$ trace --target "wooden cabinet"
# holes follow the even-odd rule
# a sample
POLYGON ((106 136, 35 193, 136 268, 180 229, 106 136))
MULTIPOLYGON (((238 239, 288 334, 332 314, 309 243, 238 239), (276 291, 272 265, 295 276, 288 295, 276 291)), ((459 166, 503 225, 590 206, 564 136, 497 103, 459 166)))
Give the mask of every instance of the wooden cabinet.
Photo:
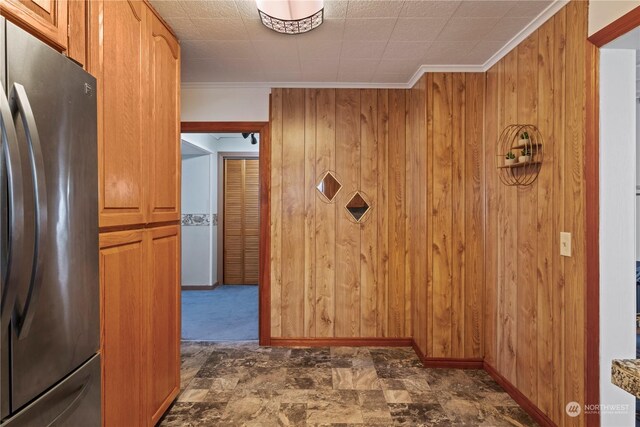
MULTIPOLYGON (((0 12, 11 21, 24 28, 34 35, 42 39, 56 48, 61 51, 67 50, 68 24, 68 0, 0 0, 0 12)), ((72 2, 80 0, 69 0, 72 2)))
POLYGON ((103 422, 105 426, 124 426, 143 425, 146 415, 144 410, 145 366, 143 352, 146 341, 145 337, 144 312, 141 308, 145 295, 147 261, 144 241, 145 231, 138 230, 109 233, 100 235, 100 259, 102 327, 103 401, 103 422))
POLYGON ((152 426, 158 421, 179 392, 180 384, 180 128, 179 120, 180 50, 176 39, 144 0, 93 0, 88 3, 89 27, 88 70, 97 77, 98 118, 99 223, 101 230, 103 309, 103 402, 105 426, 152 426))
POLYGON ((71 0, 68 4, 68 31, 67 56, 86 68, 87 64, 87 48, 88 44, 87 35, 87 18, 90 5, 88 0, 71 0))
POLYGON ((147 151, 148 155, 148 186, 149 190, 148 207, 148 222, 160 222, 178 220, 180 216, 180 143, 179 99, 180 81, 180 50, 177 41, 159 19, 149 10, 150 35, 149 42, 149 79, 150 89, 149 98, 150 116, 147 129, 149 136, 147 151))
POLYGON ((100 262, 103 320, 102 324, 103 386, 103 417, 105 426, 154 426, 180 391, 180 237, 178 225, 150 229, 104 233, 100 237, 100 262))
POLYGON ((99 157, 100 227, 112 227, 172 221, 178 221, 180 213, 179 97, 180 63, 180 50, 176 39, 144 2, 132 0, 120 1, 97 0, 91 3, 91 70, 98 79, 99 113, 99 157), (96 31, 101 24, 102 32, 96 31))
POLYGON ((9 20, 68 56, 85 68, 87 63, 87 24, 88 12, 91 5, 91 0, 0 0, 0 13, 9 20))
POLYGON ((179 121, 180 49, 176 39, 144 0, 93 0, 87 3, 89 20, 88 70, 97 77, 98 121, 99 222, 101 232, 101 257, 103 300, 103 402, 105 426, 153 426, 179 393, 180 381, 180 127, 179 121))
POLYGON ((141 1, 119 1, 97 0, 91 6, 92 39, 91 54, 91 71, 98 80, 98 101, 99 223, 101 227, 123 225, 142 224, 146 222, 145 187, 146 162, 147 154, 145 144, 147 128, 146 123, 148 112, 147 102, 148 84, 148 35, 146 5, 141 1), (101 25, 102 32, 97 31, 101 25))
POLYGON ((147 377, 148 393, 147 401, 150 406, 148 413, 148 425, 155 425, 177 395, 180 388, 180 271, 179 257, 180 249, 180 225, 146 230, 148 246, 147 261, 149 276, 146 299, 147 303, 148 335, 146 352, 148 356, 148 373, 147 377))

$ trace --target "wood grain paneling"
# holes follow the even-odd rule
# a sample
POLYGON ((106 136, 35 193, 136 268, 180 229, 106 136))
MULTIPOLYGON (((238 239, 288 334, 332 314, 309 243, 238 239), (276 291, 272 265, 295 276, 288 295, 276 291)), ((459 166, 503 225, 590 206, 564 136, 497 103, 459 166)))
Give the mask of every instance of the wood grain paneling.
POLYGON ((412 150, 408 158, 410 173, 407 177, 408 194, 406 203, 412 238, 407 250, 413 290, 413 336, 420 353, 430 365, 451 359, 468 360, 482 360, 484 345, 483 279, 484 269, 484 232, 482 195, 484 158, 482 153, 484 124, 485 74, 434 73, 424 75, 411 90, 410 129, 412 150))
POLYGON ((558 425, 587 425, 583 414, 574 418, 565 415, 564 407, 569 401, 585 402, 585 357, 586 237, 585 220, 586 186, 585 173, 586 119, 585 112, 587 52, 587 6, 586 2, 572 1, 488 71, 485 122, 485 207, 486 211, 485 280, 485 318, 486 362, 493 372, 509 383, 547 419, 558 425), (544 139, 544 160, 539 177, 532 186, 516 190, 502 186, 495 178, 493 145, 502 127, 513 123, 531 123, 537 126, 544 139), (561 257, 559 253, 559 234, 562 230, 573 234, 573 257, 561 257))
POLYGON ((304 137, 305 103, 304 90, 284 89, 282 101, 282 147, 282 179, 282 271, 282 286, 280 303, 282 312, 282 336, 303 336, 304 322, 304 254, 303 245, 305 234, 305 197, 304 174, 305 168, 304 137))
POLYGON ((273 89, 272 94, 272 267, 272 337, 277 338, 405 338, 411 335, 411 305, 410 284, 405 279, 406 186, 405 151, 408 91, 401 90, 273 89), (365 222, 358 224, 349 218, 345 206, 356 191, 362 192, 372 208, 365 222), (318 195, 315 186, 326 171, 332 171, 343 186, 334 201, 329 203, 318 195))
POLYGON ((406 110, 405 91, 390 90, 388 94, 388 142, 387 160, 388 185, 387 190, 388 194, 386 215, 388 224, 388 335, 394 337, 411 335, 410 327, 406 328, 406 304, 410 298, 405 273, 405 216, 404 212, 405 202, 405 180, 406 170, 405 166, 406 110))
MULTIPOLYGON (((315 219, 315 258, 316 268, 315 272, 316 290, 315 302, 316 336, 321 337, 333 337, 335 329, 335 316, 336 242, 335 226, 338 209, 336 204, 328 204, 318 200, 314 186, 313 197, 316 198, 314 215, 315 219)), ((330 170, 335 171, 335 128, 336 118, 335 91, 327 90, 317 92, 316 103, 316 130, 315 175, 316 185, 324 171, 330 170)), ((273 173, 279 174, 274 167, 273 173)))
MULTIPOLYGON (((287 160, 272 169, 272 181, 283 180, 283 186, 271 197, 282 206, 281 227, 272 219, 272 235, 282 234, 281 254, 272 258, 275 283, 282 281, 282 294, 272 293, 272 319, 284 327, 272 330, 273 337, 280 339, 349 338, 357 339, 413 337, 422 354, 438 364, 445 358, 478 362, 483 356, 483 250, 484 246, 482 190, 484 175, 482 151, 485 74, 439 73, 423 76, 412 90, 362 90, 274 89, 272 93, 272 131, 276 137, 272 146, 272 156, 287 160), (373 208, 366 221, 358 225, 350 220, 344 207, 355 191, 361 191, 373 208), (318 195, 315 186, 326 171, 333 171, 343 186, 333 204, 318 195), (314 258, 313 274, 298 271, 299 266, 309 266, 312 253, 314 258), (288 239, 296 242, 296 253, 286 248, 288 239), (285 282, 298 279, 285 296, 285 282), (307 230, 313 225, 316 231, 312 236, 307 230), (286 307, 294 303, 297 311, 286 307)), ((272 241, 272 255, 278 251, 277 241, 272 241)))
POLYGON ((336 251, 338 255, 336 260, 335 315, 335 335, 341 337, 355 337, 360 336, 360 277, 361 261, 360 256, 361 226, 350 219, 344 207, 353 195, 355 191, 360 189, 360 96, 361 90, 336 90, 336 171, 340 176, 341 183, 344 187, 336 199, 338 213, 336 219, 336 251))

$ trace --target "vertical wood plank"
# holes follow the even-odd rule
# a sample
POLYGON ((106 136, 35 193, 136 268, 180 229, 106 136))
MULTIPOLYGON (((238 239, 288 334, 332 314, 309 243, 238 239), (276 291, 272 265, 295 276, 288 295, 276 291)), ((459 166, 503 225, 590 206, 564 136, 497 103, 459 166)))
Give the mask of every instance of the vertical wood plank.
POLYGON ((453 252, 452 241, 452 197, 451 193, 452 179, 452 108, 453 86, 451 74, 441 73, 434 73, 433 78, 433 179, 433 207, 432 211, 433 235, 433 357, 452 357, 451 339, 452 335, 452 300, 451 296, 452 282, 452 256, 453 252))
POLYGON ((404 239, 405 243, 404 262, 405 268, 404 293, 405 297, 404 312, 404 335, 408 337, 413 337, 412 311, 413 303, 413 290, 411 278, 411 260, 409 255, 411 240, 409 233, 409 227, 414 227, 415 223, 410 223, 409 214, 409 208, 411 204, 409 198, 409 184, 410 174, 409 170, 413 169, 407 161, 408 146, 410 143, 410 130, 411 126, 410 121, 410 90, 404 90, 405 106, 404 114, 405 118, 405 149, 404 153, 405 157, 405 178, 403 192, 404 196, 403 201, 403 214, 405 238, 404 239))
MULTIPOLYGON (((555 166, 553 174, 553 237, 552 250, 559 247, 559 233, 564 230, 565 211, 563 202, 565 195, 564 161, 565 155, 564 149, 565 137, 566 98, 567 94, 565 81, 566 77, 566 42, 567 20, 566 8, 562 8, 554 17, 554 55, 556 59, 554 65, 554 95, 553 99, 554 121, 554 137, 555 141, 552 147, 555 166)), ((555 255, 553 266, 553 284, 555 291, 553 302, 553 316, 556 320, 553 337, 554 371, 555 382, 553 397, 556 404, 553 418, 559 425, 563 425, 563 419, 565 412, 563 407, 565 383, 565 355, 564 351, 565 333, 564 323, 566 319, 565 312, 565 281, 564 258, 555 255)))
POLYGON ((303 89, 283 89, 283 103, 282 168, 283 172, 282 177, 282 291, 281 297, 282 305, 282 335, 286 337, 299 337, 303 335, 304 323, 304 250, 300 250, 300 244, 304 241, 305 231, 304 198, 305 190, 304 182, 305 177, 304 124, 305 101, 303 89))
POLYGON ((499 244, 498 240, 499 230, 498 224, 499 210, 499 195, 502 190, 495 167, 496 157, 496 145, 498 138, 498 107, 499 89, 498 76, 501 65, 497 64, 488 71, 486 77, 485 128, 484 148, 485 158, 485 188, 484 192, 485 206, 485 243, 484 247, 485 259, 485 307, 484 312, 485 320, 484 324, 485 360, 492 366, 497 367, 497 347, 500 331, 497 327, 497 321, 499 309, 498 298, 498 262, 499 244))
POLYGON ((282 287, 281 274, 282 252, 281 253, 282 231, 282 125, 282 89, 273 89, 271 96, 271 117, 270 121, 271 139, 271 159, 272 163, 271 178, 271 212, 270 216, 271 228, 271 299, 272 303, 271 310, 271 337, 281 337, 281 291, 282 287))
POLYGON ((345 89, 336 91, 336 171, 343 181, 344 188, 337 198, 339 210, 336 223, 336 242, 337 260, 335 301, 336 305, 335 334, 339 337, 351 337, 358 336, 360 328, 360 225, 352 221, 349 217, 345 207, 354 193, 358 188, 360 180, 360 98, 358 90, 345 89))
MULTIPOLYGON (((518 350, 516 363, 518 387, 532 402, 537 403, 536 379, 537 357, 537 328, 536 310, 538 282, 536 273, 537 263, 537 226, 536 222, 537 212, 537 188, 538 182, 536 179, 531 185, 517 188, 517 216, 512 223, 518 235, 516 257, 517 255, 517 334, 518 350)), ((532 123, 537 121, 537 87, 538 67, 532 64, 537 64, 538 54, 538 43, 537 32, 520 43, 517 49, 518 62, 517 73, 518 102, 517 107, 518 123, 532 123)), ((515 156, 521 156, 519 151, 515 156)))
POLYGON ((378 153, 377 130, 378 111, 377 104, 377 93, 375 89, 360 91, 360 144, 361 148, 360 157, 361 170, 359 187, 366 196, 372 207, 365 222, 361 226, 360 258, 361 264, 360 279, 361 283, 360 336, 365 337, 371 337, 376 336, 376 323, 378 316, 377 310, 378 266, 377 240, 378 236, 377 219, 380 211, 377 205, 378 177, 377 157, 378 153))
POLYGON ((426 142, 427 146, 426 151, 426 203, 427 231, 426 242, 427 246, 426 261, 427 271, 426 278, 427 282, 426 295, 427 300, 426 305, 427 312, 426 317, 427 324, 426 329, 427 346, 425 355, 428 357, 434 357, 434 347, 433 331, 434 319, 433 312, 434 306, 433 295, 434 293, 433 278, 433 242, 434 238, 433 223, 433 192, 434 164, 433 160, 434 154, 434 91, 433 73, 428 73, 426 83, 426 95, 427 109, 426 113, 427 129, 426 142))
POLYGON ((315 212, 317 176, 316 165, 316 103, 317 89, 305 89, 304 139, 305 191, 305 206, 304 213, 305 219, 304 248, 304 322, 303 337, 316 337, 316 315, 315 306, 316 302, 315 285, 315 270, 316 266, 315 259, 315 212))
POLYGON ((556 288, 553 284, 554 238, 553 222, 553 172, 557 165, 554 161, 554 147, 557 141, 554 132, 554 63, 556 59, 554 55, 554 17, 538 29, 538 80, 537 97, 538 101, 537 122, 544 139, 544 166, 540 171, 537 184, 537 282, 535 286, 538 290, 536 303, 537 313, 537 368, 535 374, 537 382, 537 405, 548 417, 553 417, 555 401, 553 391, 557 381, 553 365, 554 355, 553 342, 554 332, 553 299, 556 288))
POLYGON ((464 164, 465 194, 465 252, 464 323, 464 357, 471 358, 480 358, 484 355, 483 324, 483 308, 485 304, 482 287, 484 274, 485 256, 483 231, 484 221, 482 193, 484 186, 483 176, 485 163, 482 152, 484 132, 485 75, 478 73, 468 73, 466 77, 465 151, 464 164))
POLYGON ((451 187, 451 255, 451 356, 457 358, 464 357, 465 313, 465 263, 466 259, 465 238, 465 172, 466 148, 466 108, 465 99, 466 89, 465 75, 461 73, 451 73, 452 90, 451 113, 451 187))
MULTIPOLYGON (((565 98, 565 154, 563 171, 565 175, 564 216, 565 220, 564 231, 570 232, 574 238, 572 248, 572 257, 564 258, 565 270, 565 350, 565 401, 584 401, 585 391, 584 379, 585 319, 585 239, 585 223, 584 164, 585 142, 584 108, 585 102, 584 84, 585 76, 587 3, 571 1, 566 7, 567 18, 566 71, 566 93, 570 95, 565 98)), ((584 424, 584 413, 577 417, 565 417, 565 425, 570 426, 584 424)))
POLYGON ((389 308, 388 329, 390 337, 402 337, 406 336, 405 325, 405 298, 407 289, 405 287, 405 250, 404 246, 405 236, 404 210, 405 164, 405 144, 406 130, 405 111, 406 103, 404 90, 392 90, 388 92, 389 97, 388 162, 389 185, 388 194, 389 207, 388 211, 389 233, 389 308))
POLYGON ((407 161, 411 166, 411 174, 407 176, 407 198, 408 234, 407 239, 411 238, 411 242, 408 262, 411 266, 412 311, 413 337, 422 354, 427 354, 427 280, 426 276, 427 272, 426 256, 427 246, 427 227, 426 188, 428 184, 426 177, 427 166, 426 159, 426 134, 427 130, 426 115, 426 84, 427 76, 423 75, 410 91, 410 129, 408 130, 407 161))
POLYGON ((415 180, 419 192, 419 196, 417 209, 418 225, 417 235, 422 237, 417 242, 417 248, 416 261, 420 267, 417 273, 416 284, 418 288, 417 297, 417 304, 419 304, 418 325, 418 330, 421 336, 420 347, 423 353, 426 354, 427 348, 427 329, 428 303, 427 299, 428 265, 427 261, 428 235, 428 224, 427 193, 428 184, 427 177, 427 115, 426 111, 427 105, 427 79, 424 75, 419 81, 415 92, 416 116, 419 149, 417 158, 418 170, 415 180))
POLYGON ((378 107, 377 128, 378 135, 377 158, 378 169, 377 206, 378 213, 377 217, 378 239, 378 267, 377 271, 378 279, 378 284, 376 300, 377 306, 377 313, 376 326, 378 336, 385 337, 389 336, 389 262, 389 223, 388 219, 389 211, 389 124, 389 91, 385 89, 377 90, 378 107))
MULTIPOLYGON (((517 279, 518 266, 517 261, 518 239, 517 220, 518 216, 517 193, 517 188, 511 187, 504 187, 504 219, 503 228, 504 238, 503 242, 504 258, 503 272, 504 276, 504 294, 502 320, 502 324, 504 336, 502 346, 503 358, 502 374, 513 384, 517 384, 516 362, 518 353, 517 342, 517 318, 518 314, 517 295, 518 288, 517 279)), ((517 51, 513 51, 504 57, 504 86, 503 127, 512 124, 517 124, 518 87, 517 74, 517 51)))
MULTIPOLYGON (((336 251, 335 235, 337 205, 318 200, 315 205, 315 253, 316 303, 315 310, 316 336, 321 337, 333 337, 335 326, 335 290, 336 268, 336 251)), ((336 127, 335 90, 331 89, 318 90, 316 102, 316 115, 317 119, 316 134, 316 161, 315 168, 317 172, 316 180, 319 180, 325 172, 336 170, 335 151, 336 127)))

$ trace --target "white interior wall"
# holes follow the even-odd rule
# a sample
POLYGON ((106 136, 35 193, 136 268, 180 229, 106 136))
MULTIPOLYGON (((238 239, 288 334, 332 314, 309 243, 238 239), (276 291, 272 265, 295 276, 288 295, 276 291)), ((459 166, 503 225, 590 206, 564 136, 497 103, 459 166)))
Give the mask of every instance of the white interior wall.
MULTIPOLYGON (((210 233, 211 235, 211 226, 196 226, 182 225, 182 285, 194 286, 205 285, 211 285, 213 280, 212 271, 209 267, 211 256, 210 233)), ((183 156, 182 161, 182 214, 201 214, 210 215, 211 209, 210 162, 210 155, 203 154, 195 156, 183 156)))
POLYGON ((600 395, 602 405, 627 405, 627 411, 611 411, 605 406, 601 412, 601 426, 634 426, 635 401, 634 397, 611 383, 611 363, 612 359, 635 358, 635 232, 629 232, 635 228, 636 141, 635 70, 635 49, 608 49, 601 49, 600 64, 600 395))
POLYGON ((205 213, 211 216, 211 226, 182 226, 183 235, 182 240, 183 249, 182 256, 183 285, 211 285, 217 282, 218 233, 221 229, 222 224, 214 224, 213 216, 218 214, 218 152, 259 152, 259 134, 255 134, 258 144, 252 145, 249 138, 245 139, 239 134, 204 134, 190 133, 181 135, 181 139, 194 146, 198 147, 208 154, 198 157, 198 164, 193 163, 193 158, 183 158, 182 190, 183 198, 183 214, 190 213, 205 213), (201 281, 205 274, 208 278, 206 282, 201 281), (193 209, 206 209, 197 211, 193 209))
POLYGON ((640 6, 640 0, 589 0, 589 11, 588 34, 590 36, 627 13, 636 7, 640 6))
POLYGON ((225 87, 192 87, 184 84, 181 90, 181 121, 269 121, 269 100, 270 88, 254 87, 233 88, 225 87))

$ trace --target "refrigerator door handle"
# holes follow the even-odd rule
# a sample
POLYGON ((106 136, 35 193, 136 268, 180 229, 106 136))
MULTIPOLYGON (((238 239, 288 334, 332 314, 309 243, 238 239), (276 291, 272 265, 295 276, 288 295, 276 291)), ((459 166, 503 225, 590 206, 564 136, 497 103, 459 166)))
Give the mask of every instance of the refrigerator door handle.
POLYGON ((7 267, 3 278, 3 286, 0 307, 0 323, 3 327, 7 325, 13 310, 18 289, 20 285, 20 278, 24 276, 20 274, 20 259, 25 256, 25 247, 24 242, 25 236, 24 199, 23 179, 21 163, 21 154, 10 106, 4 90, 0 88, 0 119, 1 135, 8 182, 8 200, 9 222, 7 253, 7 267))
POLYGON ((36 238, 29 290, 21 315, 16 325, 17 335, 21 339, 27 336, 33 319, 40 289, 42 282, 43 266, 47 235, 47 218, 48 214, 47 205, 46 181, 44 167, 44 163, 39 135, 34 115, 24 87, 18 83, 14 83, 11 95, 11 107, 12 113, 20 113, 28 144, 29 156, 34 185, 36 220, 35 224, 36 230, 36 238))

